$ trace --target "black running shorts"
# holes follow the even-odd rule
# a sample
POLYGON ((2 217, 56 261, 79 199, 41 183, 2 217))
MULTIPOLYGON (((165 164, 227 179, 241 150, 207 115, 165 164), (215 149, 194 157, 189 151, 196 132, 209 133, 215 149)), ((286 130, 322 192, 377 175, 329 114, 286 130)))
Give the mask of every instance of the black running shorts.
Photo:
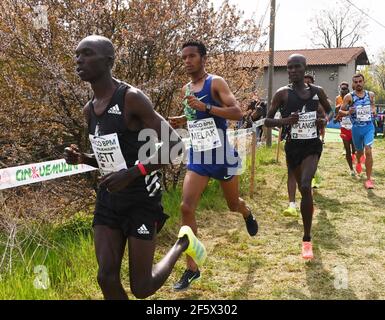
POLYGON ((304 159, 311 155, 318 155, 318 158, 320 158, 322 153, 323 147, 321 140, 318 138, 314 139, 302 140, 293 140, 287 141, 285 145, 286 159, 289 168, 293 170, 301 164, 304 159))
POLYGON ((152 198, 147 195, 138 195, 134 198, 123 193, 110 193, 104 188, 100 188, 97 193, 96 205, 94 215, 93 226, 98 225, 104 225, 114 229, 120 229, 126 237, 130 236, 144 240, 152 240, 155 232, 158 233, 163 226, 168 216, 163 212, 163 208, 161 204, 161 197, 159 196, 152 198))

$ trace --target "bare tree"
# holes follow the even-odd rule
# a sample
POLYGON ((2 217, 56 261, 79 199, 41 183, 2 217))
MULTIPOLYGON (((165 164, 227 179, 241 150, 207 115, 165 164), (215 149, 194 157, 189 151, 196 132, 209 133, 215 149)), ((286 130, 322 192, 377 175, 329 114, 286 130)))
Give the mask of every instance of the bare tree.
POLYGON ((333 48, 348 47, 352 47, 362 42, 363 35, 364 35, 368 25, 365 18, 353 7, 346 4, 348 3, 343 1, 341 2, 336 2, 336 5, 322 10, 313 16, 309 21, 311 25, 311 29, 310 39, 315 47, 333 48))

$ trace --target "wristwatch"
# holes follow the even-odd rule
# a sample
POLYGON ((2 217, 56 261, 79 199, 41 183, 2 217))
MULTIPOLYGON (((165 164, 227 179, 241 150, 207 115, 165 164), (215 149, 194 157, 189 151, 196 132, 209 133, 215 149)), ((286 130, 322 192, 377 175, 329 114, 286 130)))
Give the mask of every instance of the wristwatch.
POLYGON ((212 109, 212 105, 208 104, 205 105, 205 110, 207 114, 211 114, 210 113, 212 109))

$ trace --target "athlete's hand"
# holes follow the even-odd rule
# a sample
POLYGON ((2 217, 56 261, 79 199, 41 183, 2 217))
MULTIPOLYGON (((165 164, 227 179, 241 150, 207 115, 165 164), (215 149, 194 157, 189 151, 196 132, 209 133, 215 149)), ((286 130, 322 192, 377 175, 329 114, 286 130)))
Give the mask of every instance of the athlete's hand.
POLYGON ((76 144, 71 144, 70 146, 65 148, 64 151, 64 158, 66 161, 66 163, 70 164, 75 165, 83 163, 83 156, 78 147, 76 144))
POLYGON ((288 117, 284 118, 281 119, 281 120, 284 126, 285 125, 292 125, 298 123, 299 119, 299 115, 298 112, 297 112, 290 114, 288 117))
POLYGON ((339 111, 336 117, 340 120, 344 117, 348 116, 350 114, 350 108, 349 110, 349 111, 348 111, 339 110, 339 111), (348 112, 348 114, 345 113, 348 112))
POLYGON ((184 115, 180 116, 168 117, 168 120, 172 128, 176 129, 181 127, 185 125, 187 121, 186 117, 187 116, 184 115))
POLYGON ((191 95, 184 98, 186 99, 189 106, 194 109, 200 111, 204 112, 206 111, 206 107, 205 103, 201 102, 195 95, 191 95))
POLYGON ((123 169, 117 172, 114 172, 102 177, 99 184, 100 187, 106 187, 108 192, 115 192, 119 191, 128 186, 139 176, 141 175, 141 174, 139 170, 136 166, 129 169, 123 169))
POLYGON ((352 106, 350 106, 348 111, 350 116, 352 114, 355 112, 356 112, 356 107, 352 106))

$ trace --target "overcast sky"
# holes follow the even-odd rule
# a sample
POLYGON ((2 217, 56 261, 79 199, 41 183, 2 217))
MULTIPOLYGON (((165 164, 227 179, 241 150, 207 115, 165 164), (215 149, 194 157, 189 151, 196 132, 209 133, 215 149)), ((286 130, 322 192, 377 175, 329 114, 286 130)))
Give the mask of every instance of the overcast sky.
MULTIPOLYGON (((309 38, 309 26, 311 17, 318 11, 327 8, 335 6, 336 0, 276 0, 276 4, 277 12, 276 16, 275 45, 275 50, 294 49, 301 49, 314 48, 309 38)), ((351 0, 358 8, 364 9, 367 14, 384 25, 383 27, 362 13, 362 18, 368 22, 367 35, 364 39, 364 43, 357 43, 356 46, 364 46, 367 52, 370 61, 373 62, 374 58, 381 50, 385 50, 385 1, 383 0, 367 0, 363 1, 351 0)), ((268 8, 270 0, 230 0, 230 3, 236 5, 245 12, 245 15, 248 19, 253 13, 258 20, 263 16, 268 7, 267 13, 265 20, 265 25, 269 24, 270 9, 268 8)), ((222 0, 212 0, 216 6, 222 2, 222 0)), ((339 0, 339 2, 345 3, 348 7, 349 3, 345 0, 339 0)))

